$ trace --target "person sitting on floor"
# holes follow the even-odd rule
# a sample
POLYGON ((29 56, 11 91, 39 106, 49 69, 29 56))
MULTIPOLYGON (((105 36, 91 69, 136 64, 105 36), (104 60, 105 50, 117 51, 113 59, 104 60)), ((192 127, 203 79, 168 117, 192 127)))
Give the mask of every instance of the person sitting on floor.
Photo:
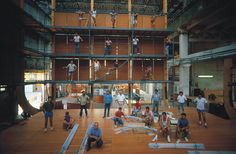
POLYGON ((181 117, 182 118, 178 119, 176 134, 177 139, 176 143, 179 143, 180 142, 180 138, 183 137, 184 137, 185 141, 188 142, 188 137, 187 139, 189 132, 189 122, 186 117, 186 113, 181 113, 181 117))
POLYGON ((166 137, 167 137, 167 141, 170 142, 171 142, 170 137, 170 119, 167 115, 166 112, 163 112, 162 115, 159 120, 160 132, 162 132, 163 136, 166 137))
POLYGON ((144 113, 144 118, 145 116, 144 120, 145 126, 151 127, 152 123, 153 125, 154 117, 153 113, 150 109, 149 106, 147 106, 144 113))
POLYGON ((115 112, 115 117, 113 117, 114 123, 114 127, 117 127, 117 123, 118 124, 121 126, 125 125, 124 124, 123 120, 122 119, 123 115, 124 117, 124 112, 123 114, 122 109, 120 106, 118 109, 119 110, 115 112))
POLYGON ((70 116, 69 112, 66 112, 64 117, 63 128, 63 129, 68 131, 68 130, 72 128, 74 124, 74 119, 70 116))
POLYGON ((100 127, 99 129, 99 124, 98 122, 94 122, 94 123, 88 130, 88 137, 87 142, 86 149, 88 152, 91 148, 91 144, 92 142, 96 142, 96 147, 99 148, 103 145, 102 136, 102 132, 100 127))
POLYGON ((140 97, 139 99, 138 97, 132 111, 132 116, 138 116, 138 113, 140 113, 141 109, 140 97))

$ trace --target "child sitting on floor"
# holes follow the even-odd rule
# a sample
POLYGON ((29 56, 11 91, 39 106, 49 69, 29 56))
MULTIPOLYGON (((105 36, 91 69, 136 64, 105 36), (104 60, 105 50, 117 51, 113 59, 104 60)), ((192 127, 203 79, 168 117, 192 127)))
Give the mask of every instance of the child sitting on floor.
POLYGON ((63 129, 68 131, 68 130, 72 128, 74 124, 74 120, 69 114, 69 112, 66 112, 64 117, 63 128, 63 129))

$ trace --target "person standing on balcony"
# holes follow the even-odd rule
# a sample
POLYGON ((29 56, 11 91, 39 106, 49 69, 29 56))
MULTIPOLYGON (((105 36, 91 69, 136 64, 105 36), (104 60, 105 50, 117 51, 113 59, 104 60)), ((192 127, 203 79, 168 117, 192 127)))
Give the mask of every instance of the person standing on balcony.
POLYGON ((132 41, 133 53, 134 54, 140 54, 138 45, 139 39, 135 36, 132 41))
POLYGON ((77 34, 79 33, 76 33, 74 37, 75 47, 75 53, 80 54, 80 42, 84 41, 83 40, 82 37, 77 34))
POLYGON ((108 38, 105 42, 105 51, 104 55, 110 55, 112 47, 112 41, 108 38))
POLYGON ((131 15, 131 23, 133 27, 133 28, 137 27, 137 21, 138 15, 139 14, 135 13, 131 15))
POLYGON ((96 18, 97 12, 94 8, 94 10, 89 12, 90 16, 91 14, 91 18, 92 22, 91 20, 91 25, 96 26, 96 18))
POLYGON ((73 77, 76 70, 77 70, 77 66, 73 63, 73 60, 71 60, 71 62, 66 66, 62 68, 66 68, 67 70, 67 76, 68 80, 73 81, 73 77))
POLYGON ((93 66, 94 64, 94 76, 96 80, 97 78, 97 73, 101 68, 100 62, 96 59, 95 60, 93 66))
POLYGON ((173 56, 172 46, 172 42, 170 38, 168 36, 165 40, 165 55, 168 56, 173 56))
POLYGON ((110 12, 112 24, 112 28, 115 28, 116 19, 117 13, 113 10, 110 12))

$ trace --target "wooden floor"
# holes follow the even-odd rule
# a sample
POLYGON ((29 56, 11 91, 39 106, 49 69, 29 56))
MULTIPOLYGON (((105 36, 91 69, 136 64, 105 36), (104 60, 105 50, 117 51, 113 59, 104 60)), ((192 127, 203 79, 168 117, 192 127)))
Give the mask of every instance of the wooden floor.
MULTIPOLYGON (((15 125, 1 132, 0 137, 1 154, 54 154, 59 153, 60 150, 69 133, 62 129, 62 123, 64 114, 66 110, 54 110, 54 131, 43 132, 44 119, 42 111, 28 120, 17 125, 15 125)), ((103 132, 104 146, 100 149, 93 148, 88 152, 83 153, 100 154, 144 154, 148 153, 151 154, 157 153, 170 154, 187 153, 188 149, 149 149, 148 144, 152 141, 152 136, 150 136, 145 133, 139 133, 131 132, 119 134, 114 134, 113 121, 110 119, 103 118, 103 109, 90 109, 88 118, 84 117, 79 120, 79 110, 73 109, 69 110, 71 115, 76 118, 76 122, 79 124, 79 128, 76 133, 71 143, 67 152, 68 154, 72 154, 79 150, 82 141, 88 126, 91 121, 98 121, 103 132)), ((191 138, 189 143, 204 143, 206 150, 217 150, 226 151, 224 150, 236 151, 236 121, 223 119, 207 113, 207 119, 209 128, 205 128, 197 124, 197 114, 194 108, 186 108, 187 116, 191 124, 191 138)), ((160 135, 158 142, 162 143, 167 141, 162 137, 160 135)), ((176 117, 176 109, 172 108, 167 110, 174 113, 174 117, 176 117)), ((172 143, 176 142, 174 134, 171 136, 172 143)), ((112 116, 116 109, 112 109, 112 116)), ((126 113, 128 113, 128 109, 126 109, 126 113)))

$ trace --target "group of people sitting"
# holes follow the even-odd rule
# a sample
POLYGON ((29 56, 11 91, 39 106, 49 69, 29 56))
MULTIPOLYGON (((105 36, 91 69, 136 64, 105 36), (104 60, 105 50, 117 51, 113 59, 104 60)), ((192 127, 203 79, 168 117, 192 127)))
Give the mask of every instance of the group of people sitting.
MULTIPOLYGON (((186 142, 188 142, 189 132, 189 123, 186 117, 186 113, 181 113, 181 117, 178 120, 176 127, 176 143, 179 143, 181 138, 184 138, 186 142)), ((158 125, 161 135, 167 139, 167 142, 171 142, 170 135, 170 131, 171 121, 169 115, 168 117, 166 112, 163 112, 161 116, 160 115, 158 125)), ((158 134, 156 134, 152 141, 156 141, 157 139, 158 134)))
MULTIPOLYGON (((186 142, 188 142, 189 130, 189 123, 186 117, 186 113, 181 113, 181 117, 178 120, 176 127, 176 143, 179 143, 181 138, 184 138, 186 142)), ((141 105, 139 101, 135 104, 131 115, 134 116, 142 115, 141 116, 145 125, 145 126, 150 127, 153 125, 154 121, 154 117, 153 113, 150 109, 149 106, 145 107, 145 111, 143 112, 142 113, 141 106, 141 105)), ((168 116, 166 112, 162 112, 158 119, 158 127, 157 125, 159 131, 167 140, 167 142, 171 142, 170 136, 170 132, 171 120, 169 116, 168 116)), ((115 129, 118 125, 122 126, 124 125, 124 121, 123 120, 124 114, 121 107, 120 106, 116 112, 115 111, 115 116, 112 118, 114 122, 114 125, 115 129)), ((156 134, 156 135, 153 139, 153 141, 156 141, 157 139, 158 134, 156 134)))

